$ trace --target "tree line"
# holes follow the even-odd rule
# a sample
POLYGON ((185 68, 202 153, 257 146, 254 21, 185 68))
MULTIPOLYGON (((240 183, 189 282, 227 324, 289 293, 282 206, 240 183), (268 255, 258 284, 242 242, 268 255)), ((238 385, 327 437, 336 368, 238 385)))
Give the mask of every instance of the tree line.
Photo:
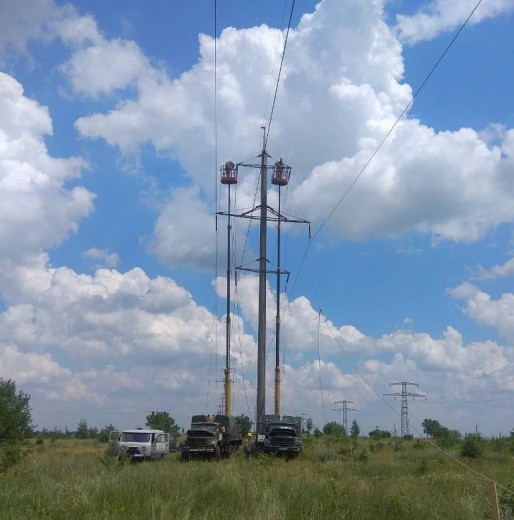
MULTIPOLYGON (((53 439, 62 438, 95 439, 102 442, 108 442, 111 432, 116 431, 115 425, 109 424, 102 428, 90 427, 85 419, 80 419, 75 431, 56 429, 51 430, 44 428, 36 432, 32 422, 32 410, 30 406, 30 396, 17 388, 14 380, 0 378, 0 471, 4 471, 19 462, 29 450, 28 440, 32 437, 36 437, 36 442, 42 442, 46 438, 53 439)), ((460 448, 461 456, 473 458, 481 455, 486 445, 490 444, 496 450, 507 450, 514 454, 514 430, 506 437, 485 439, 478 433, 462 435, 459 431, 444 426, 438 420, 426 418, 422 423, 423 432, 427 439, 444 449, 460 448)), ((321 430, 314 426, 312 419, 308 418, 302 432, 316 435, 349 436, 356 441, 360 434, 360 427, 356 420, 353 421, 348 433, 343 425, 334 421, 325 424, 321 430)), ((185 431, 167 411, 152 411, 146 417, 146 424, 148 428, 162 430, 176 437, 185 431)), ((252 420, 246 415, 240 415, 235 417, 244 435, 252 431, 252 420)), ((377 428, 369 432, 369 437, 374 441, 392 437, 391 432, 377 428)))

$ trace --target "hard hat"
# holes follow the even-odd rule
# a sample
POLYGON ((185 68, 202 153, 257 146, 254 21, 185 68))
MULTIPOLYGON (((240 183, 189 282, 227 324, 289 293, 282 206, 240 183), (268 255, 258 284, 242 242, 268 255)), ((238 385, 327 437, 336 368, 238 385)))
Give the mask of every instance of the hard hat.
POLYGON ((247 435, 248 437, 252 437, 252 433, 250 432, 248 432, 247 435))

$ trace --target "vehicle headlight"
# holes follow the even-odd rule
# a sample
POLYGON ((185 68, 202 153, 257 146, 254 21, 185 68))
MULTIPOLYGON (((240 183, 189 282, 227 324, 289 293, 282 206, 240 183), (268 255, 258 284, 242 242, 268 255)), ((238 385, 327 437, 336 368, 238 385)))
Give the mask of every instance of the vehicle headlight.
POLYGON ((142 452, 145 453, 146 452, 146 448, 144 445, 142 448, 142 452))

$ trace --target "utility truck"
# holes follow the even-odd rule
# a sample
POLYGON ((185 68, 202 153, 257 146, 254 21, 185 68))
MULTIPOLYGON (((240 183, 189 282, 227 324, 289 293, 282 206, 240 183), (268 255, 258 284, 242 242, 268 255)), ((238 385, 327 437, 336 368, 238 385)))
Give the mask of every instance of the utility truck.
POLYGON ((189 460, 194 457, 200 457, 213 459, 219 459, 223 457, 229 457, 242 446, 242 436, 241 429, 235 418, 227 415, 193 415, 191 425, 187 432, 187 436, 181 447, 181 456, 182 460, 189 460))
POLYGON ((111 439, 115 444, 115 452, 118 457, 125 456, 130 457, 133 462, 145 460, 158 459, 169 453, 169 434, 161 430, 137 428, 125 430, 121 432, 111 432, 111 439))
POLYGON ((280 455, 290 458, 296 457, 302 450, 303 445, 301 434, 301 417, 283 416, 282 419, 276 415, 264 415, 265 429, 264 433, 259 435, 257 439, 257 448, 266 453, 280 455))

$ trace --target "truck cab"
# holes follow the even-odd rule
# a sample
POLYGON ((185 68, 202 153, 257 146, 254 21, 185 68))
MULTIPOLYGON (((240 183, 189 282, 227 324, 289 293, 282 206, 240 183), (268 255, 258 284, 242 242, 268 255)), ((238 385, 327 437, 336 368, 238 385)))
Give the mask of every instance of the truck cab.
POLYGON ((117 456, 128 456, 134 461, 138 461, 148 459, 159 459, 169 452, 169 434, 161 430, 136 428, 122 431, 121 433, 117 432, 116 451, 117 456))
POLYGON ((302 451, 303 445, 301 435, 301 417, 285 416, 281 418, 277 416, 267 416, 265 418, 265 430, 264 434, 259 436, 259 447, 264 453, 282 455, 288 457, 296 457, 302 451))

